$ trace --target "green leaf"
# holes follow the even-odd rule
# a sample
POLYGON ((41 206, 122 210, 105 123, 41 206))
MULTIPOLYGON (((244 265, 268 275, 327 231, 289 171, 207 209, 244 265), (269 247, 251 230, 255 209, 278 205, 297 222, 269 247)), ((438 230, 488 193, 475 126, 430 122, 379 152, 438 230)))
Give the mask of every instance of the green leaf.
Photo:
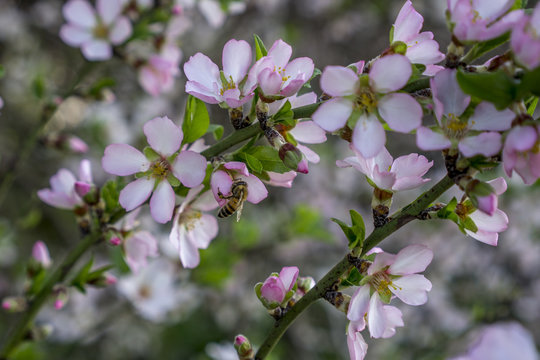
POLYGON ((263 166, 261 162, 255 156, 251 155, 248 153, 242 152, 244 153, 237 154, 244 159, 251 173, 252 172, 257 173, 261 173, 263 170, 263 166))
POLYGON ((72 279, 71 285, 77 288, 80 292, 84 293, 86 292, 85 288, 86 282, 87 284, 89 274, 91 269, 93 265, 93 255, 89 260, 79 271, 73 280, 72 279))
POLYGON ((299 91, 298 90, 297 96, 299 96, 303 95, 312 91, 311 81, 318 76, 322 74, 321 70, 315 67, 312 75, 309 80, 305 83, 299 91))
POLYGON ((116 180, 108 180, 101 189, 101 197, 105 203, 105 210, 110 213, 119 207, 119 195, 118 184, 116 180))
POLYGON ((468 94, 493 103, 499 111, 508 107, 513 101, 517 100, 517 95, 518 89, 516 83, 504 71, 500 70, 495 72, 483 73, 466 73, 461 70, 459 70, 457 74, 457 79, 460 86, 463 91, 468 94))
POLYGON ((0 64, 0 78, 4 77, 5 75, 5 68, 4 66, 0 64))
POLYGON ((466 229, 475 233, 478 231, 478 228, 472 219, 468 216, 463 220, 462 219, 461 223, 465 229, 466 229))
POLYGON ((198 139, 206 133, 210 123, 209 115, 205 103, 189 94, 187 102, 182 129, 184 136, 182 144, 191 143, 198 139))
POLYGON ((350 215, 352 224, 352 228, 351 228, 354 233, 356 237, 355 240, 355 247, 362 246, 365 236, 365 225, 362 217, 359 213, 354 210, 350 209, 350 215))
POLYGON ((530 92, 536 96, 540 96, 540 66, 534 70, 527 72, 523 75, 522 82, 519 90, 523 93, 530 92))
POLYGON ((265 46, 262 40, 259 36, 255 34, 254 37, 255 41, 256 55, 256 60, 258 60, 263 57, 266 56, 267 56, 267 51, 265 46))
POLYGON ((363 277, 355 266, 350 272, 347 277, 347 278, 343 279, 340 285, 345 287, 358 286, 360 285, 360 281, 361 281, 363 277))
POLYGON ((290 170, 283 163, 279 156, 278 151, 271 147, 267 146, 255 146, 246 151, 246 152, 258 159, 262 165, 263 170, 275 172, 280 173, 284 173, 290 170))
POLYGON ((96 81, 92 86, 88 92, 88 94, 95 98, 98 98, 101 94, 102 90, 106 88, 111 88, 115 86, 116 85, 116 81, 112 78, 108 77, 104 77, 96 81))
POLYGON ((210 124, 208 128, 207 133, 212 133, 214 138, 216 141, 221 139, 224 133, 224 129, 223 126, 215 124, 210 124))
POLYGON ((389 33, 389 44, 392 44, 393 42, 395 27, 396 26, 392 25, 389 33))
POLYGON ((44 76, 38 75, 33 79, 32 84, 32 90, 34 95, 39 99, 43 99, 45 95, 46 91, 45 81, 43 77, 44 76))
POLYGON ((437 212, 437 217, 441 219, 449 219, 453 213, 455 216, 455 212, 454 212, 456 208, 458 203, 456 198, 454 196, 451 201, 444 207, 437 212))
POLYGON ((294 117, 294 112, 290 109, 292 108, 290 102, 287 100, 283 106, 279 109, 277 113, 273 115, 272 119, 273 119, 274 123, 282 123, 288 126, 294 127, 296 123, 293 117, 294 117))
POLYGON ((527 111, 527 113, 531 116, 533 116, 538 104, 539 98, 540 97, 534 97, 533 99, 528 106, 527 111))
POLYGON ((509 41, 510 36, 508 32, 499 37, 475 44, 469 51, 462 60, 468 62, 466 63, 471 63, 478 58, 487 53, 495 49, 500 46, 509 41))
POLYGON ((347 238, 349 243, 349 247, 355 248, 357 237, 355 233, 352 228, 342 221, 336 218, 331 218, 330 220, 338 224, 347 238))

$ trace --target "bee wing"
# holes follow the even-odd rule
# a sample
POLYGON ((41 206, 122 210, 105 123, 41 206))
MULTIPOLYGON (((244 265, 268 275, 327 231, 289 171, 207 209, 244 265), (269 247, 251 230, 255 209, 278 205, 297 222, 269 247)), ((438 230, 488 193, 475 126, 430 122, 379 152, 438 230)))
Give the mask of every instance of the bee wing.
POLYGON ((241 217, 242 210, 243 208, 244 202, 241 202, 237 209, 237 220, 235 221, 239 222, 241 217))

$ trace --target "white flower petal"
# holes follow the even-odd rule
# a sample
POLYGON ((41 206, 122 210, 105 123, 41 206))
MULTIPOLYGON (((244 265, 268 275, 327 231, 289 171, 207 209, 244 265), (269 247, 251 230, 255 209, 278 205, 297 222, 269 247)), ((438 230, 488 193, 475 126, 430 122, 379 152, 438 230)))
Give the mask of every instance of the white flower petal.
POLYGON ((415 306, 423 304, 427 302, 427 292, 431 290, 432 286, 431 282, 422 275, 415 274, 404 276, 393 281, 393 286, 389 286, 389 289, 401 300, 406 304, 415 306))
POLYGON ((159 183, 152 196, 150 200, 150 208, 151 214, 154 220, 160 223, 165 223, 171 220, 173 213, 176 199, 174 191, 168 181, 164 180, 159 183))
POLYGON ((155 180, 154 178, 142 177, 130 183, 125 187, 124 187, 120 193, 119 200, 120 205, 127 211, 130 211, 136 208, 146 201, 150 195, 152 191, 154 186, 155 180))
POLYGON ((150 163, 144 155, 143 153, 131 146, 126 144, 112 144, 106 147, 102 161, 102 167, 108 173, 120 176, 125 176, 134 174, 140 172, 146 171, 149 169, 150 163))
POLYGON ((319 106, 312 116, 313 121, 323 129, 332 132, 342 128, 346 125, 347 120, 351 114, 353 104, 349 99, 336 98, 327 101, 319 106))
POLYGON ((412 69, 410 61, 405 56, 397 54, 383 56, 374 62, 369 73, 370 83, 374 90, 380 93, 386 93, 398 90, 405 86, 412 73, 412 69))
POLYGON ((176 125, 167 117, 157 117, 144 124, 143 131, 151 148, 160 154, 168 157, 175 153, 180 147, 183 138, 183 134, 180 128, 176 125))
POLYGON ((411 245, 406 247, 396 254, 394 263, 389 267, 388 272, 394 275, 407 275, 417 273, 424 271, 431 262, 433 258, 433 251, 424 245, 411 245))

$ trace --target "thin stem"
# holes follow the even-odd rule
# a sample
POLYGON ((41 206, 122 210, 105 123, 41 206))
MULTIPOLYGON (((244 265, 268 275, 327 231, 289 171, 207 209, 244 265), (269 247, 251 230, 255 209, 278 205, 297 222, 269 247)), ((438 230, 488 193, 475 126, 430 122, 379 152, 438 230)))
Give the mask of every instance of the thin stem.
MULTIPOLYGON (((346 271, 350 269, 349 255, 346 255, 343 259, 336 264, 320 281, 289 310, 281 319, 276 322, 255 356, 255 360, 261 360, 265 359, 275 346, 288 328, 300 314, 314 302, 325 295, 346 271)), ((412 220, 451 187, 454 183, 447 175, 444 178, 396 214, 388 223, 381 227, 376 229, 365 239, 363 248, 360 252, 360 256, 364 254, 394 232, 412 220)))
POLYGON ((81 256, 93 245, 100 241, 102 231, 96 230, 83 238, 81 242, 70 252, 64 260, 55 270, 50 276, 46 282, 35 296, 30 302, 27 309, 11 331, 7 334, 5 342, 0 354, 0 360, 5 360, 18 345, 22 341, 35 317, 52 292, 55 285, 63 281, 81 256))

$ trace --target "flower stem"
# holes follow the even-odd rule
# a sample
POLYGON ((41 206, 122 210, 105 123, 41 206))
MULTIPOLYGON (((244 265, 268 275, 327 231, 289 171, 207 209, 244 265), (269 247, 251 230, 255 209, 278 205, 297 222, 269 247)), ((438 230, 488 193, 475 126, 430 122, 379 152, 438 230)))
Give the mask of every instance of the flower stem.
MULTIPOLYGON (((255 360, 263 360, 269 354, 288 328, 300 314, 314 302, 325 295, 346 271, 350 269, 351 265, 347 254, 343 259, 338 262, 317 284, 292 307, 283 317, 276 322, 255 356, 255 360)), ((445 192, 455 184, 447 175, 443 179, 393 216, 391 221, 381 227, 377 228, 366 238, 362 249, 355 249, 361 256, 374 247, 391 234, 412 220, 445 192)))
POLYGON ((100 241, 102 235, 100 230, 95 230, 83 238, 81 242, 69 253, 62 263, 58 266, 28 305, 28 309, 22 314, 19 320, 7 335, 3 346, 0 352, 0 360, 6 360, 23 339, 35 317, 50 295, 55 285, 63 281, 76 263, 89 248, 100 241))

